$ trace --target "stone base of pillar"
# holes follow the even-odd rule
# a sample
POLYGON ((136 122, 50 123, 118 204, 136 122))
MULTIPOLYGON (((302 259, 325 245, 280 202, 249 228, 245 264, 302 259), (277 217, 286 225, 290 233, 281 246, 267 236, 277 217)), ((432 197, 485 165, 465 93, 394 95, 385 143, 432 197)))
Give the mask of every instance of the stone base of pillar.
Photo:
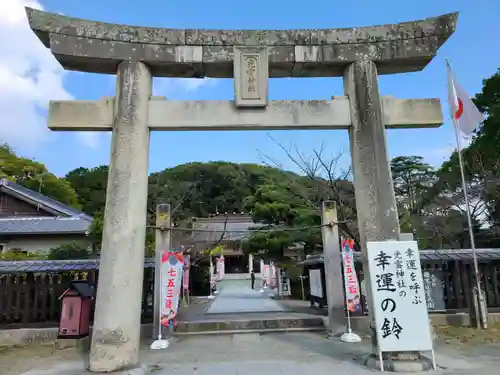
MULTIPOLYGON (((347 324, 343 321, 345 320, 341 320, 330 322, 330 321, 328 317, 323 317, 323 323, 327 332, 327 338, 330 339, 339 339, 343 334, 347 332, 347 324), (332 327, 329 326, 332 325, 332 327)), ((338 316, 340 315, 335 315, 338 316)))
MULTIPOLYGON (((419 354, 409 353, 407 356, 406 353, 398 353, 383 359, 383 367, 384 371, 393 372, 416 372, 429 371, 433 369, 433 365, 432 360, 419 354)), ((379 357, 375 354, 371 354, 365 361, 365 366, 374 370, 380 370, 381 368, 379 357)))

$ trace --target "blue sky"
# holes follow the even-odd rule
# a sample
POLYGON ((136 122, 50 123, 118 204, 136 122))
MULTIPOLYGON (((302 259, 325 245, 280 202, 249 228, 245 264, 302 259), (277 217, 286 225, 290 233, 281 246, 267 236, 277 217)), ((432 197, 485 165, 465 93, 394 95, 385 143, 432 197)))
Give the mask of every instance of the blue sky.
MULTIPOLYGON (((135 0, 78 1, 42 0, 41 4, 46 11, 57 12, 76 17, 116 23, 171 28, 261 28, 265 29, 298 28, 332 28, 394 23, 435 16, 460 10, 457 31, 441 49, 438 57, 422 72, 379 77, 381 94, 405 98, 437 97, 442 99, 443 111, 447 119, 447 91, 444 58, 450 59, 455 76, 471 96, 481 89, 483 79, 492 75, 500 67, 499 28, 500 0, 442 0, 436 1, 354 0, 341 2, 321 0, 309 2, 294 0, 257 0, 243 3, 225 0, 203 2, 192 0, 175 1, 135 0)), ((239 162, 258 162, 262 160, 258 150, 282 161, 286 168, 294 169, 266 132, 153 132, 151 137, 150 170, 155 171, 192 161, 225 160, 239 162)), ((82 142, 82 137, 70 132, 51 134, 39 143, 25 143, 20 136, 11 142, 19 154, 37 159, 59 176, 79 166, 91 167, 109 162, 110 137, 104 134, 89 142, 82 142)), ((454 136, 449 122, 439 129, 388 130, 389 157, 401 155, 422 155, 431 163, 438 166, 448 156, 453 146, 454 136)), ((333 95, 343 95, 341 78, 316 79, 271 79, 270 99, 328 99, 333 95)), ((164 95, 171 99, 233 99, 232 79, 212 80, 204 85, 184 84, 176 80, 154 79, 154 95, 164 95)), ((292 143, 306 154, 324 143, 329 154, 334 155, 344 150, 343 166, 349 163, 347 131, 277 131, 270 134, 285 145, 292 143)), ((67 72, 61 78, 63 92, 57 92, 59 97, 67 95, 76 99, 97 99, 103 96, 114 95, 114 76, 67 72)), ((37 111, 44 118, 44 106, 38 98, 37 111)), ((10 124, 0 121, 1 136, 10 124)), ((2 0, 18 4, 29 0, 2 0)))

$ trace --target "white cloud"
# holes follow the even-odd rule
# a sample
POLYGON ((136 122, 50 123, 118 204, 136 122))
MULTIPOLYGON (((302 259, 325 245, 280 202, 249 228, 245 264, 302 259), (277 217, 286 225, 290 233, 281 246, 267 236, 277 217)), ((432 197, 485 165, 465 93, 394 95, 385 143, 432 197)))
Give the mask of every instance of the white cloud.
MULTIPOLYGON (((74 99, 64 86, 64 76, 67 74, 52 55, 38 39, 29 27, 24 7, 44 9, 38 0, 0 0, 0 142, 6 142, 15 148, 21 148, 30 151, 52 138, 51 133, 47 126, 46 114, 49 100, 70 100, 74 99)), ((166 79, 157 81, 158 95, 175 96, 179 93, 186 93, 195 91, 203 86, 215 84, 215 80, 205 79, 166 79)), ((93 148, 98 146, 104 134, 95 132, 77 132, 77 137, 85 146, 93 148)))
MULTIPOLYGON (((30 29, 27 20, 24 7, 28 6, 33 8, 42 9, 41 4, 35 0, 0 0, 0 66, 0 142, 9 142, 12 146, 31 149, 48 139, 50 131, 47 127, 45 114, 50 100, 68 100, 73 99, 72 95, 64 88, 63 79, 65 73, 63 69, 30 29)), ((97 137, 95 133, 77 133, 83 144, 92 147, 96 146, 97 137)))
POLYGON ((154 80, 153 95, 164 95, 168 98, 173 97, 175 100, 175 96, 180 93, 190 93, 196 91, 202 87, 208 87, 214 86, 217 82, 217 80, 209 78, 157 78, 154 80))

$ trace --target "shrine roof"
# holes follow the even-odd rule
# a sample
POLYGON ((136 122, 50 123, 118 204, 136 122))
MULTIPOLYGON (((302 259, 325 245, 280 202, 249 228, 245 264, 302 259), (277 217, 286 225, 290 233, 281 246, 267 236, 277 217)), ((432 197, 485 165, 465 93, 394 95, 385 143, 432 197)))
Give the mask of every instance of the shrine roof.
POLYGON ((352 61, 368 58, 378 63, 379 74, 388 74, 421 70, 431 61, 441 46, 455 31, 458 13, 452 13, 426 19, 400 23, 373 26, 330 29, 260 30, 219 30, 158 28, 112 24, 69 17, 26 7, 30 27, 65 69, 89 72, 115 74, 119 62, 131 59, 147 63, 155 76, 187 77, 209 77, 228 78, 233 77, 233 46, 268 46, 270 77, 281 77, 300 76, 306 77, 325 76, 342 76, 344 67, 352 61))

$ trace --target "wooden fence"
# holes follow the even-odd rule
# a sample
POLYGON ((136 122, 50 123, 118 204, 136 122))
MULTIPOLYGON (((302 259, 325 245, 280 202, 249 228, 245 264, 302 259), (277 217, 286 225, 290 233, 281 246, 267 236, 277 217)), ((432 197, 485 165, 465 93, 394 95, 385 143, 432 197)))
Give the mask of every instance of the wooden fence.
MULTIPOLYGON (((460 261, 449 261, 440 263, 435 262, 427 263, 422 262, 422 270, 424 274, 424 287, 425 285, 425 274, 428 273, 441 275, 438 279, 441 284, 437 288, 441 290, 442 296, 441 304, 444 308, 439 308, 439 301, 427 301, 429 312, 440 313, 449 313, 468 312, 470 304, 472 303, 472 293, 473 289, 476 285, 473 266, 470 262, 460 261)), ((496 312, 500 310, 500 260, 494 260, 487 263, 479 263, 479 272, 487 303, 488 310, 491 312, 496 312)), ((357 265, 357 272, 359 280, 363 280, 363 273, 361 265, 357 265)), ((363 314, 368 314, 366 301, 363 296, 362 301, 363 314)))
MULTIPOLYGON (((79 271, 17 272, 0 274, 0 328, 12 328, 58 326, 61 308, 61 302, 59 298, 72 280, 87 280, 97 287, 98 273, 96 269, 79 271)), ((142 314, 142 323, 152 322, 153 310, 154 268, 145 268, 143 287, 142 314)))
MULTIPOLYGON (((72 280, 79 279, 87 280, 97 286, 98 274, 98 261, 52 261, 50 266, 48 261, 16 262, 0 262, 0 310, 0 328, 58 326, 60 311, 60 302, 59 297, 72 280)), ((474 283, 472 263, 468 260, 462 260, 435 261, 429 262, 422 260, 423 271, 430 270, 439 271, 442 280, 444 312, 467 311, 474 283)), ((488 308, 491 312, 500 307, 500 258, 480 263, 480 270, 485 287, 488 308)), ((152 322, 153 313, 154 279, 154 262, 146 262, 143 285, 142 318, 143 323, 152 322)), ((357 262, 357 273, 362 281, 363 275, 359 261, 357 262)))

